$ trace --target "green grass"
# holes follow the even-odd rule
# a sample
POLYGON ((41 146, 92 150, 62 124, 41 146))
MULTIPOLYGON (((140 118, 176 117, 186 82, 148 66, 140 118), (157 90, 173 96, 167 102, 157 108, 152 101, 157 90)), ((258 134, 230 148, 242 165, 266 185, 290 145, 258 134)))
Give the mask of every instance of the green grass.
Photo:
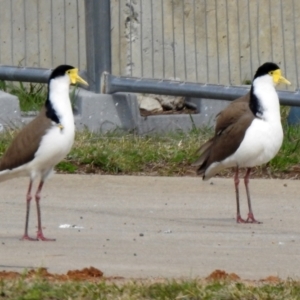
MULTIPOLYGON (((57 165, 56 170, 63 173, 92 173, 115 174, 140 174, 174 176, 191 175, 195 174, 195 170, 191 167, 191 163, 196 159, 195 153, 200 144, 206 141, 213 134, 213 130, 207 128, 199 129, 195 128, 188 133, 178 132, 170 134, 145 136, 143 137, 116 131, 111 133, 105 134, 85 132, 77 133, 74 147, 65 160, 57 165)), ((283 121, 285 136, 282 148, 277 156, 265 166, 256 168, 255 176, 279 177, 290 176, 288 177, 298 176, 296 171, 300 158, 300 151, 298 151, 300 140, 300 126, 290 127, 283 121)), ((47 85, 39 84, 7 83, 0 80, 0 89, 19 97, 22 111, 28 111, 39 110, 44 103, 47 95, 47 85)), ((0 135, 0 157, 8 146, 18 130, 11 130, 0 135)), ((282 119, 286 120, 289 111, 289 107, 281 107, 282 119)), ((73 105, 77 90, 75 87, 70 93, 71 100, 73 105)), ((225 170, 221 175, 226 176, 231 174, 231 170, 225 170)))
POLYGON ((269 164, 270 168, 271 168, 272 172, 283 172, 288 173, 286 172, 292 171, 292 168, 300 163, 300 155, 299 151, 300 137, 300 126, 285 126, 284 131, 284 141, 282 146, 278 154, 269 164))
POLYGON ((145 281, 116 282, 101 280, 98 282, 89 282, 85 281, 75 282, 54 282, 39 278, 29 280, 22 279, 14 280, 4 280, 0 281, 0 299, 28 299, 32 300, 63 299, 82 300, 86 299, 90 300, 97 299, 114 299, 125 300, 134 299, 141 300, 145 299, 166 300, 172 299, 185 300, 207 300, 211 299, 216 300, 231 300, 235 299, 252 300, 279 300, 300 299, 300 283, 289 280, 275 284, 258 282, 222 281, 186 280, 153 281, 149 280, 145 281))
MULTIPOLYGON (((34 83, 12 82, 0 81, 0 90, 9 93, 18 97, 20 102, 20 107, 21 111, 25 112, 34 111, 39 111, 44 104, 46 100, 47 96, 47 84, 34 83)), ((74 102, 77 91, 76 87, 70 90, 70 98, 74 109, 74 102)))
POLYGON ((47 85, 44 84, 32 83, 25 84, 21 82, 16 82, 14 83, 10 82, 0 81, 0 89, 6 92, 14 95, 18 97, 20 102, 20 109, 25 112, 32 111, 39 111, 45 102, 47 95, 47 85))
MULTIPOLYGON (((212 135, 213 129, 206 129, 200 130, 193 130, 188 133, 178 132, 164 135, 139 136, 132 134, 127 134, 115 132, 106 134, 92 133, 87 131, 83 132, 77 132, 74 145, 71 151, 63 161, 56 166, 57 171, 64 173, 90 173, 113 174, 140 174, 151 175, 174 176, 195 175, 195 169, 191 167, 191 163, 196 159, 196 151, 200 144, 207 140, 212 135)), ((287 177, 293 177, 298 174, 297 170, 300 159, 300 127, 290 127, 286 125, 284 127, 285 135, 283 145, 277 156, 265 166, 259 167, 254 171, 254 177, 261 177, 259 176, 280 178, 287 177)), ((17 133, 16 129, 2 133, 0 136, 0 157, 17 133)), ((221 175, 226 176, 231 175, 231 170, 225 170, 221 175)))
MULTIPOLYGON (((76 134, 76 138, 74 146, 67 158, 68 163, 77 166, 78 170, 88 173, 125 174, 143 174, 173 176, 176 175, 185 175, 187 171, 191 169, 190 165, 195 158, 195 152, 199 146, 200 140, 204 141, 209 136, 210 130, 204 130, 202 131, 192 131, 188 134, 180 133, 169 134, 164 136, 147 136, 143 137, 132 134, 121 134, 117 133, 101 134, 86 132, 76 134)), ((58 167, 62 171, 60 163, 58 167)))
MULTIPOLYGON (((171 176, 194 175, 194 170, 190 165, 197 158, 196 151, 200 144, 207 140, 213 133, 212 129, 205 129, 201 130, 194 130, 188 133, 175 133, 162 136, 147 136, 143 137, 134 135, 100 134, 86 132, 82 133, 77 133, 74 147, 66 159, 71 164, 78 167, 79 170, 89 173, 122 174, 145 174, 171 176)), ((265 166, 256 168, 256 173, 258 176, 265 175, 273 177, 294 176, 293 171, 300 161, 300 153, 299 149, 300 139, 300 127, 291 127, 285 124, 284 128, 285 134, 283 145, 277 156, 265 166)), ((231 170, 223 172, 225 176, 231 170)))

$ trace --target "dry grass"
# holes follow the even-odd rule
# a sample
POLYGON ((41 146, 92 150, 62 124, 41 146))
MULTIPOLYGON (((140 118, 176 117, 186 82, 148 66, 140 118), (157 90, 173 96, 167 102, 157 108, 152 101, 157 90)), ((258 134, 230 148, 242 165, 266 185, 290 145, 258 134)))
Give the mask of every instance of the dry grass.
MULTIPOLYGON (((212 129, 205 129, 199 130, 193 130, 188 133, 179 132, 165 135, 138 136, 133 134, 126 134, 117 132, 104 134, 87 132, 77 132, 75 142, 73 148, 65 160, 58 164, 56 168, 58 172, 65 173, 88 173, 111 174, 155 175, 162 176, 195 176, 195 168, 191 167, 192 162, 197 158, 196 151, 200 144, 206 141, 213 133, 212 129)), ((300 127, 291 127, 284 125, 285 136, 284 141, 281 149, 276 157, 265 166, 255 168, 253 171, 253 177, 277 178, 291 178, 298 179, 300 172, 300 153, 299 149, 300 137, 300 127)), ((0 156, 1 156, 17 132, 17 130, 12 130, 0 134, 0 156)), ((224 176, 231 176, 233 171, 229 169, 224 171, 219 175, 224 176)))
POLYGON ((24 275, 23 279, 11 280, 0 280, 0 295, 1 299, 32 299, 30 300, 49 299, 86 299, 90 300, 97 299, 118 299, 123 300, 136 299, 140 300, 147 299, 165 300, 170 299, 181 299, 190 300, 194 299, 217 300, 232 300, 236 299, 251 300, 279 300, 300 299, 300 283, 292 280, 269 282, 261 282, 224 279, 212 280, 195 279, 185 280, 156 280, 152 279, 133 281, 116 281, 112 280, 84 281, 54 281, 39 277, 28 280, 24 275))

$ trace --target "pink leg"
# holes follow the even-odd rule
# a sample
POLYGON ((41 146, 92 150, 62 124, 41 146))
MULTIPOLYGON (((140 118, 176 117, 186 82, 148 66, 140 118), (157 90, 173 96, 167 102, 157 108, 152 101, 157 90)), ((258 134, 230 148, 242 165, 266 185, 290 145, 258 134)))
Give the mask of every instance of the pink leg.
POLYGON ((237 166, 234 178, 235 188, 236 195, 237 211, 237 220, 236 218, 237 223, 245 223, 245 220, 242 219, 240 214, 240 210, 239 193, 239 181, 240 183, 239 176, 239 169, 237 166))
POLYGON ((29 216, 30 210, 30 203, 32 198, 31 194, 32 184, 33 182, 31 178, 30 181, 27 193, 26 200, 26 216, 25 227, 25 231, 23 237, 20 239, 23 240, 36 241, 38 240, 30 237, 29 238, 28 231, 29 216))
POLYGON ((44 183, 43 180, 41 180, 38 187, 35 197, 37 209, 38 225, 37 238, 38 240, 47 241, 55 241, 55 239, 49 239, 44 237, 42 230, 41 218, 40 201, 41 196, 40 196, 42 188, 44 183))
POLYGON ((244 181, 246 189, 248 204, 249 211, 248 213, 248 217, 246 221, 246 223, 255 223, 259 224, 263 223, 256 220, 255 221, 254 215, 252 210, 250 194, 248 185, 249 183, 249 178, 251 170, 251 168, 248 168, 246 172, 246 174, 244 178, 244 181))

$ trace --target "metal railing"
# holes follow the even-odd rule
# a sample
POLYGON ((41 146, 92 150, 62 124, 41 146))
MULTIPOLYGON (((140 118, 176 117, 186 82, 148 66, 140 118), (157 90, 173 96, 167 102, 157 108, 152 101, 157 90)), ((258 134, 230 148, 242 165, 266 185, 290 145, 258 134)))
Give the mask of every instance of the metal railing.
MULTIPOLYGON (((240 85, 251 79, 257 67, 265 61, 273 61, 279 64, 284 74, 293 84, 292 89, 298 88, 299 82, 299 68, 298 53, 300 53, 300 1, 266 0, 130 0, 41 1, 31 0, 20 2, 24 6, 15 11, 10 1, 0 0, 0 22, 11 24, 7 30, 0 25, 0 62, 11 52, 13 59, 4 60, 15 65, 31 63, 31 57, 35 58, 33 65, 42 66, 47 61, 47 69, 61 63, 77 64, 82 69, 86 69, 91 89, 97 92, 101 90, 101 75, 105 72, 111 73, 119 77, 106 75, 106 85, 120 91, 129 91, 125 84, 130 84, 130 92, 147 91, 148 81, 160 87, 161 91, 155 88, 156 93, 182 94, 190 84, 175 82, 171 85, 165 80, 174 79, 183 82, 200 82, 199 86, 211 86, 206 84, 221 84, 225 96, 229 85, 240 85), (131 79, 127 77, 150 78, 150 80, 131 79), (86 65, 82 56, 86 52, 86 65), (47 55, 43 48, 50 48, 47 55)), ((14 79, 18 72, 22 72, 23 79, 28 70, 28 78, 33 76, 32 69, 25 68, 14 71, 14 79)), ((0 71, 0 79, 6 79, 5 70, 0 71)), ((195 85, 195 94, 201 97, 195 85)), ((153 87, 148 91, 153 93, 153 87)))
MULTIPOLYGON (((114 76, 106 72, 104 72, 101 79, 102 85, 102 92, 108 94, 112 94, 120 92, 137 93, 152 93, 156 94, 181 96, 220 100, 233 100, 246 94, 249 90, 249 86, 230 86, 207 84, 203 84, 188 82, 184 82, 169 80, 145 79, 129 77, 120 77, 114 76)), ((0 65, 0 80, 17 81, 30 82, 47 83, 51 71, 50 69, 30 68, 6 66, 0 65)), ((285 105, 300 106, 300 92, 298 89, 296 92, 286 91, 278 91, 281 105, 285 105)), ((86 76, 85 72, 80 74, 84 77, 86 76)))

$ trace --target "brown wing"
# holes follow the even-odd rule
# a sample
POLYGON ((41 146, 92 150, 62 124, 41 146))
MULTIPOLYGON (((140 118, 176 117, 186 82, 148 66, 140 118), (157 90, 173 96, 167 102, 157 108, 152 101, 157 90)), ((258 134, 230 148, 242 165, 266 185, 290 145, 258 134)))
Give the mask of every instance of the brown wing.
POLYGON ((221 161, 225 159, 231 155, 237 150, 241 143, 244 138, 246 131, 252 122, 255 117, 250 111, 239 118, 236 122, 230 125, 219 134, 214 137, 214 141, 212 146, 210 150, 210 154, 206 163, 207 167, 214 162, 221 161))
POLYGON ((232 102, 227 108, 220 112, 217 118, 216 128, 214 137, 200 147, 199 152, 201 152, 199 159, 192 165, 199 166, 197 173, 202 175, 208 167, 214 162, 221 161, 231 155, 237 150, 245 135, 247 129, 255 117, 254 116, 249 107, 249 94, 248 94, 232 102))
POLYGON ((42 137, 51 125, 51 119, 47 118, 45 113, 45 109, 42 109, 38 116, 22 129, 14 139, 9 147, 6 151, 1 159, 0 164, 0 171, 8 169, 12 169, 20 166, 27 163, 33 159, 41 141, 42 137))
POLYGON ((244 96, 237 99, 232 102, 222 111, 216 116, 216 120, 215 133, 216 134, 221 131, 222 131, 229 126, 237 121, 243 113, 245 113, 249 108, 250 97, 250 93, 249 93, 244 96), (239 111, 239 113, 236 112, 239 111))

